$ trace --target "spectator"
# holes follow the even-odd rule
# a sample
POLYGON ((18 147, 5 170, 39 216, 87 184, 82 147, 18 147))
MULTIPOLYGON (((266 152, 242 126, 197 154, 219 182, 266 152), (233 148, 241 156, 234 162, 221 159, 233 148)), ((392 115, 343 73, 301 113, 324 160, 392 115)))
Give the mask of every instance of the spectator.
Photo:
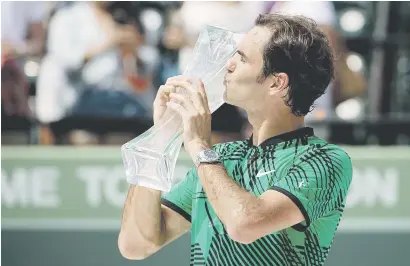
POLYGON ((108 116, 127 116, 150 117, 152 113, 152 105, 155 95, 155 91, 152 86, 143 61, 139 59, 138 54, 143 48, 144 44, 143 37, 133 22, 128 20, 127 24, 117 22, 109 11, 111 2, 96 1, 94 2, 77 2, 56 12, 50 22, 48 36, 48 51, 43 61, 37 85, 37 116, 41 122, 46 123, 57 121, 69 115, 108 116))
POLYGON ((28 104, 28 83, 25 76, 20 67, 20 61, 28 56, 41 56, 43 52, 45 32, 43 25, 47 9, 47 5, 43 2, 28 2, 6 1, 1 3, 1 71, 2 77, 1 81, 2 93, 2 116, 13 116, 30 117, 31 113, 28 104))

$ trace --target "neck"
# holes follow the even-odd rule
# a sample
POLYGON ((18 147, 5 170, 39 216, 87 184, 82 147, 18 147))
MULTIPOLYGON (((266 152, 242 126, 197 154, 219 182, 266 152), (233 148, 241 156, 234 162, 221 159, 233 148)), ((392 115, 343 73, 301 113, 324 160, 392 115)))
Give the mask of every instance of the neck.
POLYGON ((297 130, 299 128, 304 127, 304 117, 300 117, 296 116, 291 113, 287 112, 273 112, 273 115, 270 114, 269 116, 253 113, 248 113, 248 117, 249 121, 253 128, 253 137, 252 141, 254 145, 258 146, 266 140, 274 136, 297 130))

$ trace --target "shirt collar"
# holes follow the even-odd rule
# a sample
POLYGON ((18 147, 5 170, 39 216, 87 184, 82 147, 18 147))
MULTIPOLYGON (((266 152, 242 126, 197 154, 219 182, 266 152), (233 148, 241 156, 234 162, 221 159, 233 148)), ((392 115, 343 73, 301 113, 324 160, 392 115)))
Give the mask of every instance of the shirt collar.
MULTIPOLYGON (((261 143, 260 146, 262 148, 267 146, 272 145, 278 144, 282 142, 289 141, 300 138, 306 138, 310 137, 314 135, 314 131, 313 128, 309 127, 305 127, 292 131, 288 132, 269 138, 261 143)), ((253 137, 253 133, 248 140, 248 146, 253 147, 254 147, 252 139, 253 137)))

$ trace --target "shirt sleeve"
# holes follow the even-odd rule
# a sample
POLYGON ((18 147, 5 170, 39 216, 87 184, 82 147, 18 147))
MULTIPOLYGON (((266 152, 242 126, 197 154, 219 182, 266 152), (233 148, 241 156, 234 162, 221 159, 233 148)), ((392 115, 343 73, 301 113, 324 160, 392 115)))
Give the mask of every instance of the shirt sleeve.
POLYGON ((161 201, 162 204, 178 213, 191 223, 192 201, 193 193, 197 180, 198 180, 195 168, 192 168, 187 174, 185 178, 173 187, 168 193, 163 195, 161 201))
POLYGON ((282 193, 289 197, 298 207, 305 218, 305 221, 294 226, 294 230, 305 231, 311 223, 325 216, 331 212, 344 207, 346 197, 352 178, 352 166, 350 158, 343 150, 337 149, 328 149, 324 150, 319 148, 308 152, 304 155, 290 168, 285 176, 276 181, 271 189, 282 193))

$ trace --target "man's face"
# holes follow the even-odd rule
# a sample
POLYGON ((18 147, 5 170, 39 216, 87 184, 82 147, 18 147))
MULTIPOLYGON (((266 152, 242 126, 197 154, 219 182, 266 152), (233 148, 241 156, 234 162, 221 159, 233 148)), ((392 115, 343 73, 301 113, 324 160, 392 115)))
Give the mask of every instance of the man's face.
POLYGON ((244 36, 238 45, 236 54, 228 61, 226 67, 228 72, 226 75, 224 84, 226 88, 224 99, 227 103, 247 109, 252 108, 258 104, 262 104, 267 97, 267 93, 269 86, 266 81, 257 81, 262 72, 263 62, 263 52, 265 45, 268 41, 270 36, 270 32, 268 28, 256 26, 244 36))

